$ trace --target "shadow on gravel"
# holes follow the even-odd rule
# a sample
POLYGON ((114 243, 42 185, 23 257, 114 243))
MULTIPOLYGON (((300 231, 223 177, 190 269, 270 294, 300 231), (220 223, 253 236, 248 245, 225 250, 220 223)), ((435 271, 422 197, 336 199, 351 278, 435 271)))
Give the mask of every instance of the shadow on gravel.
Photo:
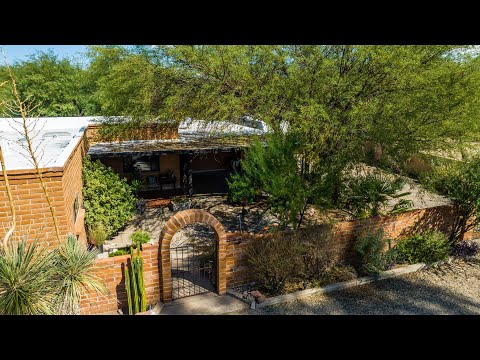
POLYGON ((318 314, 325 315, 335 314, 358 315, 442 315, 450 314, 455 315, 480 314, 480 295, 478 301, 473 298, 458 293, 461 289, 467 287, 470 292, 476 290, 480 261, 474 261, 460 266, 454 265, 428 270, 427 276, 439 285, 433 285, 422 282, 419 277, 404 276, 376 282, 342 291, 302 299, 289 303, 260 309, 250 313, 287 315, 291 314, 298 315, 318 314), (455 293, 444 285, 448 278, 449 287, 455 288, 461 282, 463 283, 455 293), (467 276, 466 268, 470 267, 476 272, 467 276))

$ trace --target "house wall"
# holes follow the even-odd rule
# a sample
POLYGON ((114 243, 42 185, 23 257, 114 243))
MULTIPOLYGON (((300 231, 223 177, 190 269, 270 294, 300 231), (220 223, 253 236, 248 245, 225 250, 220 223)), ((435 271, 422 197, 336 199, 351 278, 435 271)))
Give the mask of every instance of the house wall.
MULTIPOLYGON (((40 242, 49 243, 51 247, 57 243, 52 216, 39 180, 33 170, 15 170, 7 172, 9 183, 11 187, 16 213, 16 236, 27 234, 29 243, 33 242, 37 237, 40 242)), ((75 232, 75 224, 73 220, 73 203, 72 198, 76 192, 81 194, 82 185, 81 158, 85 150, 84 144, 82 140, 72 153, 63 168, 51 168, 43 169, 43 177, 47 187, 47 191, 55 211, 60 233, 62 237, 75 232)), ((2 237, 9 228, 12 219, 8 197, 4 184, 3 175, 0 175, 0 233, 2 237)), ((86 241, 85 235, 80 231, 80 237, 82 241, 86 241)), ((84 228, 83 224, 77 224, 78 229, 84 228)))
MULTIPOLYGON (((158 172, 164 173, 170 170, 175 174, 176 178, 176 186, 179 187, 181 183, 180 172, 180 156, 177 154, 168 154, 164 155, 159 155, 159 165, 160 171, 158 172)), ((133 174, 123 172, 123 157, 106 157, 104 158, 98 158, 104 165, 112 168, 121 178, 126 177, 129 181, 133 176, 133 174)), ((143 172, 142 175, 146 176, 159 173, 156 171, 154 172, 143 172)))
POLYGON ((177 189, 181 184, 180 169, 180 158, 179 154, 169 154, 165 155, 161 155, 160 158, 160 170, 161 172, 165 172, 168 170, 172 170, 176 177, 176 185, 177 189))
POLYGON ((76 220, 74 214, 74 203, 77 196, 78 196, 79 208, 83 208, 83 196, 82 192, 83 186, 82 170, 83 158, 85 156, 87 149, 87 145, 86 141, 80 141, 79 143, 72 153, 64 166, 62 181, 63 192, 64 196, 65 212, 68 232, 77 235, 80 240, 86 244, 87 240, 84 223, 84 218, 78 214, 76 220))

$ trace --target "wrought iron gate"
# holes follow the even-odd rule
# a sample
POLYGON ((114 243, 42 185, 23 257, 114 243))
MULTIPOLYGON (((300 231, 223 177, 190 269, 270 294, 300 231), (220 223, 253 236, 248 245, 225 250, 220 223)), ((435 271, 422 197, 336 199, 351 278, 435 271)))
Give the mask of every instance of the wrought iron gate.
POLYGON ((170 249, 171 251, 172 287, 172 297, 174 300, 186 297, 215 291, 216 276, 215 265, 215 261, 205 255, 204 251, 199 251, 198 247, 190 245, 182 245, 170 249))

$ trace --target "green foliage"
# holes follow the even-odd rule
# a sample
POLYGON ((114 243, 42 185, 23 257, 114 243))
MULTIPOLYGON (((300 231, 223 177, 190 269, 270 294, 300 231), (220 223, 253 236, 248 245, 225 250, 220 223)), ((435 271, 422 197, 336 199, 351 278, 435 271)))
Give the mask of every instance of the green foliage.
POLYGON ((27 246, 27 239, 23 239, 16 244, 10 243, 7 251, 3 248, 0 249, 0 314, 5 315, 28 315, 51 314, 55 313, 54 300, 57 287, 56 270, 55 266, 57 255, 57 251, 48 251, 47 247, 39 244, 36 241, 27 246))
POLYGON ((271 236, 267 236, 249 242, 245 252, 248 265, 258 281, 263 285, 266 291, 272 294, 277 294, 281 292, 287 281, 299 275, 302 271, 302 258, 301 260, 302 247, 298 240, 281 232, 277 232, 271 236))
MULTIPOLYGON (((28 60, 14 63, 11 67, 13 75, 17 83, 17 88, 22 98, 26 98, 30 96, 39 106, 36 110, 41 116, 71 116, 92 115, 97 111, 92 103, 92 95, 83 80, 85 71, 77 64, 73 63, 67 59, 59 59, 52 51, 47 52, 40 52, 31 56, 28 60)), ((11 98, 11 91, 10 86, 6 86, 0 94, 6 99, 11 98)), ((0 83, 7 78, 7 72, 5 67, 0 67, 0 83)))
POLYGON ((99 251, 90 251, 72 235, 69 235, 64 243, 59 246, 59 250, 56 254, 57 258, 56 270, 58 273, 59 282, 55 302, 56 313, 63 314, 79 314, 81 297, 85 290, 89 288, 93 291, 104 295, 108 293, 107 289, 94 272, 96 257, 99 251))
POLYGON ((246 150, 245 157, 241 162, 242 172, 234 174, 229 181, 230 193, 229 197, 233 200, 252 200, 255 194, 261 193, 266 196, 271 211, 279 220, 282 228, 288 224, 298 227, 302 222, 304 213, 309 202, 320 204, 322 200, 328 197, 329 191, 325 176, 308 171, 302 159, 302 153, 303 145, 294 134, 290 133, 285 135, 277 134, 267 136, 264 143, 258 139, 246 150))
POLYGON ((246 204, 251 203, 255 200, 256 191, 250 184, 250 179, 237 172, 233 172, 227 180, 228 187, 228 191, 227 200, 232 203, 237 204, 246 204))
POLYGON ((136 231, 130 235, 129 239, 133 242, 135 248, 139 247, 142 244, 149 242, 151 239, 150 235, 148 232, 140 230, 138 230, 136 231))
POLYGON ((186 196, 173 196, 171 200, 174 203, 181 204, 186 203, 192 200, 186 196))
POLYGON ((88 289, 104 294, 108 292, 93 272, 95 264, 96 252, 90 252, 72 236, 68 236, 65 242, 51 250, 35 241, 27 246, 27 237, 9 244, 8 249, 0 248, 0 314, 19 315, 62 314, 79 314, 81 295, 88 289))
POLYGON ((119 249, 113 252, 109 253, 109 257, 112 257, 125 255, 129 254, 129 251, 125 248, 123 249, 119 249))
POLYGON ((442 260, 448 259, 450 248, 448 238, 442 233, 434 231, 427 231, 410 236, 407 238, 400 240, 397 244, 395 248, 398 252, 402 254, 409 263, 417 263, 421 262, 426 263, 431 263, 442 260))
MULTIPOLYGON (((392 175, 385 175, 382 171, 376 170, 369 171, 360 169, 353 172, 344 177, 338 202, 338 207, 348 212, 357 218, 364 218, 378 215, 383 207, 387 204, 390 199, 398 199, 411 193, 408 192, 400 192, 406 182, 399 176, 392 180, 392 175)), ((394 206, 391 213, 397 213, 405 210, 411 207, 411 201, 400 199, 394 206)))
POLYGON ((140 248, 137 248, 137 252, 135 255, 133 248, 130 248, 131 260, 129 266, 125 267, 125 287, 126 287, 129 315, 132 315, 137 313, 146 311, 147 304, 146 303, 146 292, 144 282, 143 263, 143 259, 140 254, 140 248))
POLYGON ((103 224, 104 223, 100 223, 93 225, 93 227, 92 228, 88 230, 88 235, 89 241, 90 243, 94 243, 97 247, 99 247, 104 244, 107 239, 107 233, 103 224))
POLYGON ((375 233, 370 232, 365 235, 358 238, 355 243, 354 248, 357 254, 360 258, 361 263, 359 271, 363 275, 374 275, 379 273, 385 269, 385 263, 383 253, 386 243, 386 241, 383 236, 383 231, 381 229, 375 233))
POLYGON ((449 238, 450 243, 454 244, 463 239, 464 233, 474 228, 480 221, 480 157, 470 158, 463 162, 446 162, 438 163, 433 167, 433 171, 423 177, 422 181, 428 189, 438 192, 448 197, 455 204, 454 221, 453 228, 449 238))
POLYGON ((132 188, 125 179, 120 179, 118 175, 111 169, 102 164, 99 160, 93 161, 86 157, 83 163, 83 195, 85 210, 85 222, 87 229, 93 229, 101 223, 104 227, 108 237, 114 234, 125 225, 127 221, 131 219, 136 209, 136 197, 134 196, 132 188))

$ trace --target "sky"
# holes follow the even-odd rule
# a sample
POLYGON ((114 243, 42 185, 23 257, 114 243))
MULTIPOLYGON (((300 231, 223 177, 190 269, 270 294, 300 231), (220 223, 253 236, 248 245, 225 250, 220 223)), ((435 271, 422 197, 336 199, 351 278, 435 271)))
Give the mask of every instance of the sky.
POLYGON ((82 52, 86 51, 87 45, 0 45, 3 49, 10 64, 16 61, 27 60, 29 55, 35 54, 38 51, 46 51, 51 48, 57 56, 58 55, 61 59, 67 57, 76 59, 85 64, 86 59, 82 58, 82 52))

